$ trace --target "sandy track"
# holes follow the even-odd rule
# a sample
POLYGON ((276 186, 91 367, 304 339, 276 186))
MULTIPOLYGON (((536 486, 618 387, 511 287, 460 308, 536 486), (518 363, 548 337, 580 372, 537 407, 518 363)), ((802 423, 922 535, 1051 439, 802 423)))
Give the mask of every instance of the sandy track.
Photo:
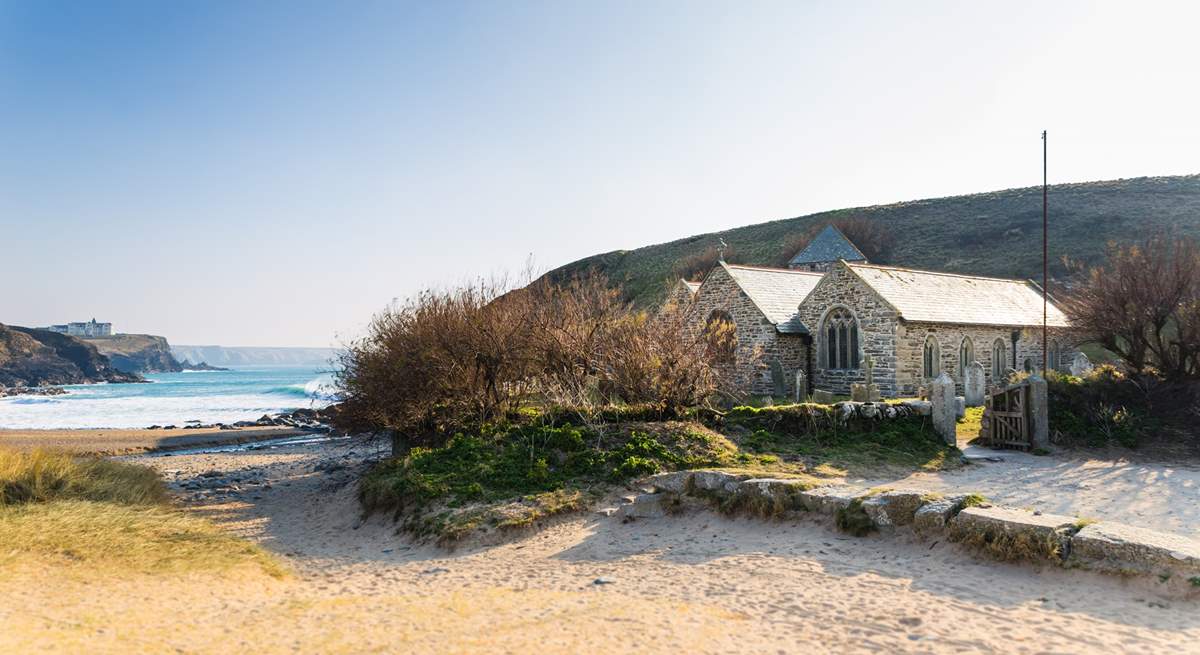
MULTIPOLYGON (((678 648, 698 652, 1200 652, 1200 605, 1156 597, 1149 584, 1083 572, 998 564, 976 560, 952 545, 919 543, 902 537, 851 539, 813 521, 775 522, 724 519, 706 511, 665 519, 627 523, 594 515, 562 522, 517 542, 450 552, 408 542, 383 517, 361 522, 353 498, 354 468, 377 452, 370 446, 342 443, 251 452, 136 457, 163 470, 178 487, 216 479, 218 488, 183 490, 191 506, 284 555, 298 573, 294 580, 230 584, 159 581, 147 584, 119 583, 72 603, 26 596, 44 614, 87 617, 94 623, 109 615, 149 650, 167 647, 193 652, 362 652, 496 652, 659 651, 678 648)), ((106 632, 90 644, 118 649, 139 643, 106 632)), ((56 627, 47 634, 73 635, 82 628, 56 627)), ((10 609, 10 620, 37 620, 10 609)))

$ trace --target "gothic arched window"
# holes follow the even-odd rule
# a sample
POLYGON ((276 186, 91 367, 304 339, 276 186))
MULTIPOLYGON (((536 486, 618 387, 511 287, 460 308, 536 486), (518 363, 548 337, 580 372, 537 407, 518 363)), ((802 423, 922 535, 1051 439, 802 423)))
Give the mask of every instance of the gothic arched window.
POLYGON ((960 344, 959 356, 958 373, 960 381, 965 381, 965 373, 969 366, 973 363, 975 359, 972 340, 968 337, 964 337, 960 344))
POLYGON ((859 369, 859 332, 857 322, 852 313, 846 308, 840 307, 834 309, 827 315, 821 332, 825 340, 824 360, 826 369, 859 369))
POLYGON ((923 371, 924 377, 929 379, 937 377, 940 371, 940 349, 937 341, 934 335, 929 335, 925 341, 923 357, 923 371))
POLYGON ((998 382, 1003 379, 1006 369, 1007 359, 1006 346, 1003 339, 996 339, 993 345, 992 352, 992 377, 994 382, 998 382))

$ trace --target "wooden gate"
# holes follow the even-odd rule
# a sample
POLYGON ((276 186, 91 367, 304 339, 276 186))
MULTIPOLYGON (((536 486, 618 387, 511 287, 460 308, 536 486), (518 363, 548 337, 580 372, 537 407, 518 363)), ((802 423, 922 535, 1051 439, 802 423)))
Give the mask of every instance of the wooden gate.
POLYGON ((1030 386, 1026 384, 1019 384, 999 391, 986 397, 980 434, 982 445, 994 448, 1011 448, 1028 450, 1032 447, 1029 407, 1030 386))

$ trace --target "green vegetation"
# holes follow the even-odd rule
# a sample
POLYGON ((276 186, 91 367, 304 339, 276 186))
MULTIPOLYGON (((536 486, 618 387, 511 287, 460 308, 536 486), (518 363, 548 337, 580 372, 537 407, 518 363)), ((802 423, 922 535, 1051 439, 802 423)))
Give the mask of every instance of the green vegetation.
POLYGON ((971 493, 964 498, 961 504, 961 508, 965 509, 966 508, 980 506, 989 504, 990 500, 981 494, 975 493, 971 493))
POLYGON ((205 519, 181 513, 167 505, 167 492, 157 473, 147 467, 93 458, 77 458, 61 453, 42 451, 26 453, 0 449, 0 568, 25 565, 51 566, 86 576, 109 572, 120 575, 176 573, 198 571, 258 570, 277 577, 285 571, 263 548, 229 534, 205 519))
POLYGON ((1047 377, 1050 400, 1050 427, 1053 439, 1056 443, 1099 447, 1113 444, 1136 449, 1151 431, 1162 428, 1161 423, 1152 419, 1147 402, 1146 390, 1111 366, 1098 366, 1086 379, 1051 371, 1047 377))
MULTIPOLYGON (((742 264, 767 265, 779 262, 791 236, 842 218, 862 218, 881 224, 889 233, 905 237, 894 239, 894 249, 877 263, 973 274, 1017 278, 1038 278, 1041 271, 1041 187, 1029 187, 963 196, 906 202, 889 205, 829 211, 684 238, 667 243, 595 255, 566 265, 547 274, 551 279, 564 280, 583 271, 595 271, 624 286, 627 296, 644 307, 659 302, 676 276, 671 273, 676 264, 705 251, 722 239, 735 248, 742 264)), ((1108 240, 1134 242, 1149 231, 1172 227, 1182 235, 1200 236, 1200 175, 1172 177, 1155 177, 1051 186, 1050 212, 1051 276, 1060 277, 1067 271, 1058 256, 1064 254, 1089 265, 1104 259, 1108 240)))
POLYGON ((835 420, 832 406, 810 404, 764 408, 735 407, 725 415, 724 421, 732 435, 741 430, 742 436, 736 438, 741 449, 748 454, 802 462, 804 469, 824 474, 872 475, 918 469, 935 470, 955 468, 961 465, 961 454, 957 449, 946 446, 936 436, 927 420, 921 417, 881 420, 852 420, 846 424, 835 420))
POLYGON ((981 531, 956 529, 951 527, 950 539, 959 542, 970 548, 976 549, 1000 561, 1045 561, 1058 559, 1061 549, 1061 543, 1058 537, 1049 534, 1037 535, 1028 532, 1008 533, 996 530, 987 530, 981 531))
POLYGON ((966 407, 965 416, 957 421, 957 435, 960 440, 965 440, 968 444, 979 436, 982 424, 983 407, 966 407))
POLYGON ((857 537, 865 536, 876 529, 875 524, 866 513, 862 506, 863 498, 854 498, 847 507, 838 509, 835 518, 835 522, 838 529, 857 537))

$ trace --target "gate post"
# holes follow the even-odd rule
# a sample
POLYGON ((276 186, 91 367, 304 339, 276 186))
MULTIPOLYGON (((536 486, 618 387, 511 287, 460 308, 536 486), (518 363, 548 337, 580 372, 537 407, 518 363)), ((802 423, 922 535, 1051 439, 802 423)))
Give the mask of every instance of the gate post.
POLYGON ((1048 387, 1047 381, 1035 373, 1028 378, 1028 424, 1030 431, 1030 441, 1033 449, 1048 449, 1050 444, 1049 436, 1048 387))
POLYGON ((947 445, 957 446, 956 426, 957 422, 957 400, 955 394, 955 384, 948 374, 943 371, 936 379, 929 383, 929 398, 931 402, 931 417, 935 431, 941 436, 947 445))

